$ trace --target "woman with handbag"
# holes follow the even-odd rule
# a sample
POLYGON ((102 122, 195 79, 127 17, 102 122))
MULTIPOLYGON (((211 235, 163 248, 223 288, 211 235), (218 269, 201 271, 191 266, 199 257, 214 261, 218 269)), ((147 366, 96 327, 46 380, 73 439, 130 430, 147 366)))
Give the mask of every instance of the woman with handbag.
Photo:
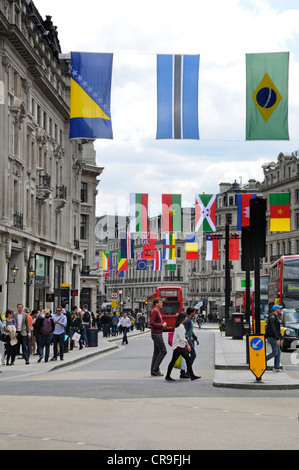
POLYGON ((180 313, 177 318, 173 338, 172 347, 173 351, 173 355, 168 367, 167 374, 164 380, 171 381, 175 381, 170 375, 175 363, 180 355, 186 360, 188 374, 189 374, 192 381, 202 378, 194 374, 191 363, 189 353, 192 350, 186 338, 186 331, 184 325, 185 320, 186 322, 187 316, 185 313, 180 313))
POLYGON ((7 310, 5 315, 5 319, 3 323, 4 329, 3 333, 6 337, 4 343, 5 347, 6 361, 6 366, 14 365, 15 357, 17 353, 18 342, 17 338, 16 321, 13 317, 13 310, 7 310))
MULTIPOLYGON (((81 331, 82 325, 82 321, 81 316, 78 311, 78 307, 74 307, 74 311, 73 312, 71 321, 72 337, 73 338, 74 334, 76 333, 80 336, 79 339, 79 349, 81 350, 83 347, 81 337, 82 339, 81 331)), ((74 344, 74 340, 72 339, 71 340, 70 350, 73 350, 74 344)))

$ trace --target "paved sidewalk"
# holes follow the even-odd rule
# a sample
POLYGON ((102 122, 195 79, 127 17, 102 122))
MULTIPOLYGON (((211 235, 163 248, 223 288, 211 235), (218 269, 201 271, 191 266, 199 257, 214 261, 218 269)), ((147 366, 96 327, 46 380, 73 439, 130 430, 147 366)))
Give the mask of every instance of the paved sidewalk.
POLYGON ((249 366, 246 362, 246 337, 242 340, 234 339, 231 337, 226 337, 224 333, 221 335, 220 331, 215 331, 215 372, 213 384, 216 387, 252 389, 299 389, 299 381, 290 377, 286 371, 274 373, 273 370, 274 359, 270 360, 267 364, 267 368, 262 377, 261 382, 257 382, 256 378, 249 368, 249 366))

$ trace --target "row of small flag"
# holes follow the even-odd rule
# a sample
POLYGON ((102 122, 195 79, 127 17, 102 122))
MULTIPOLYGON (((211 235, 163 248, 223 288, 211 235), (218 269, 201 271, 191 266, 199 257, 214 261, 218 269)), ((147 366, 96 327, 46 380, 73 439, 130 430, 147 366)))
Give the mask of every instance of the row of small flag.
MULTIPOLYGON (((198 194, 195 198, 195 232, 216 232, 216 195, 210 194, 198 194)), ((290 231, 290 193, 274 193, 269 195, 270 205, 270 231, 290 231)), ((182 196, 177 194, 162 194, 162 232, 178 232, 182 231, 182 217, 181 204, 182 196)), ((142 194, 130 193, 130 233, 143 232, 149 232, 148 204, 149 198, 149 194, 142 194)), ((242 227, 250 225, 250 200, 256 198, 256 194, 244 193, 246 194, 237 194, 237 231, 242 231, 242 227)))
MULTIPOLYGON (((152 260, 152 271, 162 271, 162 261, 167 260, 166 270, 175 272, 177 255, 176 250, 176 238, 174 233, 165 234, 163 240, 163 246, 162 250, 155 250, 155 234, 145 233, 143 240, 143 250, 136 250, 137 270, 142 271, 147 269, 147 262, 152 260)), ((128 260, 135 259, 134 254, 134 241, 129 234, 122 234, 121 243, 121 248, 118 252, 117 274, 116 277, 124 277, 124 272, 129 270, 129 265, 128 260)), ((219 260, 219 236, 208 234, 206 237, 206 261, 215 261, 219 260)), ((199 260, 199 243, 197 234, 186 235, 186 261, 199 260)), ((113 266, 113 251, 103 250, 102 255, 102 269, 106 277, 110 277, 113 266)), ((239 235, 230 235, 229 240, 229 261, 239 260, 239 235)))
MULTIPOLYGON (((246 140, 289 140, 288 119, 289 51, 277 53, 246 54, 246 140)), ((157 55, 157 139, 199 139, 199 123, 198 112, 200 55, 166 55, 157 55)), ((90 139, 101 138, 113 139, 111 108, 111 92, 113 61, 113 54, 100 54, 71 52, 71 104, 70 108, 71 138, 86 138, 90 139)))

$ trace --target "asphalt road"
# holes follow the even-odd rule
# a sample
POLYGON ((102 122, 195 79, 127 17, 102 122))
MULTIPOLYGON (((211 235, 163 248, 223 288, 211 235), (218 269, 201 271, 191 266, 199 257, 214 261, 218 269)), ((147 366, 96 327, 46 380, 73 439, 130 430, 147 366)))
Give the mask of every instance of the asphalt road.
MULTIPOLYGON (((150 334, 129 339, 129 344, 114 351, 51 373, 0 381, 1 408, 0 413, 0 449, 107 450, 107 455, 120 449, 131 450, 160 450, 263 449, 299 449, 298 431, 299 391, 280 391, 221 389, 213 387, 214 363, 214 335, 212 331, 201 330, 199 334, 200 344, 197 348, 198 355, 194 367, 195 372, 203 377, 199 381, 179 380, 170 384, 162 378, 151 377, 149 370, 153 346, 150 334)), ((169 347, 169 352, 161 367, 164 374, 171 357, 171 352, 169 347)), ((290 353, 283 353, 283 361, 290 358, 290 353)), ((177 379, 180 371, 174 370, 172 376, 177 379)))

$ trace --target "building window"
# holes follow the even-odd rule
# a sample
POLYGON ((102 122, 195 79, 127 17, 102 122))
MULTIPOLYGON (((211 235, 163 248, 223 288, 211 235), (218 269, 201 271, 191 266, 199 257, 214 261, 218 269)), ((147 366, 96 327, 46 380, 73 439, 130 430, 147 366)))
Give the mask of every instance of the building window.
POLYGON ((87 183, 81 183, 81 202, 86 203, 88 202, 88 193, 87 191, 88 187, 87 183))
POLYGON ((80 233, 80 239, 82 240, 86 240, 87 238, 87 224, 88 216, 86 215, 81 215, 80 233))

